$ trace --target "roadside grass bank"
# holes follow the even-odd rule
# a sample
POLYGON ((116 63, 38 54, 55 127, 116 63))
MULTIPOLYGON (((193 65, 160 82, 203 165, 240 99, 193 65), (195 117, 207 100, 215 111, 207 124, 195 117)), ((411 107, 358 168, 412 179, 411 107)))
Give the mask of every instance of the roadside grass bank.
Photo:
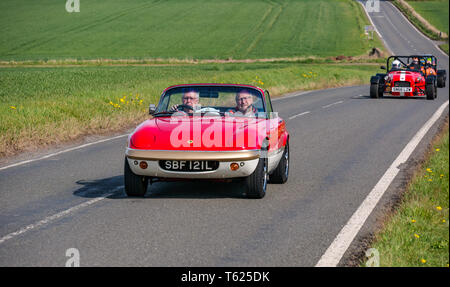
POLYGON ((412 1, 414 0, 402 1, 396 0, 392 2, 409 20, 416 27, 424 34, 432 40, 441 41, 447 42, 438 46, 448 55, 449 51, 448 47, 449 21, 449 0, 432 0, 412 1), (405 2, 410 5, 411 8, 428 22, 428 24, 416 17, 413 13, 410 8, 406 7, 405 2), (443 32, 442 36, 440 32, 443 32))
MULTIPOLYGON (((406 6, 404 1, 395 0, 392 2, 410 21, 410 22, 414 24, 419 30, 430 38, 434 40, 442 40, 445 39, 441 37, 437 31, 438 29, 419 20, 413 13, 413 11, 406 6)), ((434 9, 432 13, 426 13, 427 17, 438 19, 448 19, 448 10, 442 10, 443 6, 438 9, 434 9)), ((441 5, 445 5, 445 1, 433 1, 441 5)), ((431 3, 432 1, 426 1, 427 4, 431 3)), ((428 18, 424 19, 430 23, 428 18)), ((421 16, 425 18, 423 14, 421 16)), ((447 25, 447 31, 448 29, 448 23, 447 25)), ((407 2, 410 4, 410 1, 407 2)), ((448 8, 448 3, 447 6, 448 8)))
MULTIPOLYGON (((380 266, 387 267, 449 267, 449 134, 448 121, 442 133, 435 141, 426 161, 416 173, 409 185, 395 214, 388 219, 384 226, 376 235, 371 248, 375 248, 379 251, 380 266)), ((361 266, 366 266, 364 261, 361 266)))
POLYGON ((415 0, 407 0, 407 3, 414 8, 414 10, 428 21, 432 25, 437 29, 447 34, 448 36, 449 30, 449 0, 423 0, 419 1, 415 0))
POLYGON ((0 157, 10 156, 20 152, 34 150, 38 148, 70 141, 91 134, 107 134, 129 128, 148 117, 147 112, 149 103, 157 104, 162 90, 171 85, 185 83, 236 83, 256 85, 269 90, 273 98, 292 91, 319 89, 352 85, 367 84, 367 80, 375 71, 374 65, 331 65, 279 63, 252 63, 250 64, 209 64, 168 66, 78 67, 36 68, 0 68, 0 157))
POLYGON ((449 45, 450 44, 447 43, 439 45, 439 46, 448 56, 449 52, 449 45))

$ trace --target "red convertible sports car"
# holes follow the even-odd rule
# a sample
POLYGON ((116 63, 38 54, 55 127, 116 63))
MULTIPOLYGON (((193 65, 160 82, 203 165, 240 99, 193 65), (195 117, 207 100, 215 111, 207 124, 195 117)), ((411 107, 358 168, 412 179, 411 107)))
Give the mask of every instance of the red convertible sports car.
POLYGON ((446 70, 437 70, 437 58, 431 55, 414 55, 410 56, 392 56, 387 59, 387 65, 380 68, 388 70, 388 74, 377 74, 371 78, 370 95, 371 98, 378 98, 386 94, 393 96, 416 97, 424 96, 429 100, 434 100, 437 96, 437 88, 441 88, 445 87, 446 77, 446 70))
POLYGON ((289 166, 289 135, 284 121, 273 111, 269 93, 257 87, 246 85, 222 84, 191 84, 172 86, 164 90, 157 107, 150 105, 149 112, 152 117, 138 126, 128 139, 124 169, 125 189, 128 196, 144 196, 147 190, 148 182, 186 180, 240 181, 244 187, 247 198, 261 198, 265 196, 267 183, 284 183, 288 180, 289 166))

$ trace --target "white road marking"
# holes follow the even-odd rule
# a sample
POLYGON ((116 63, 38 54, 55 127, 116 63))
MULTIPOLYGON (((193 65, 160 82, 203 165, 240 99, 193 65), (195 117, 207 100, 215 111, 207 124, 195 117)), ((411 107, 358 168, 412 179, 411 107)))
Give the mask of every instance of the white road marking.
POLYGON ((342 103, 343 103, 343 101, 339 101, 328 105, 322 106, 322 108, 327 108, 332 106, 335 105, 342 103))
POLYGON ((83 148, 92 145, 112 140, 127 136, 128 136, 128 134, 125 134, 101 140, 95 142, 89 143, 74 147, 54 153, 50 154, 34 159, 27 160, 23 161, 17 163, 2 167, 0 167, 0 171, 3 170, 13 167, 18 166, 40 160, 45 159, 64 153, 83 148))
POLYGON ((307 111, 302 113, 289 117, 290 120, 300 116, 305 115, 310 113, 310 111, 307 111))
POLYGON ((362 87, 360 86, 355 85, 353 86, 348 86, 336 87, 324 89, 311 90, 307 91, 300 92, 300 93, 288 96, 283 96, 270 100, 273 102, 281 100, 288 99, 299 96, 304 95, 309 93, 318 92, 325 92, 329 90, 335 90, 351 88, 358 87, 362 87))
POLYGON ((8 240, 27 232, 34 229, 39 228, 49 223, 78 210, 96 203, 106 198, 106 197, 123 188, 125 186, 120 186, 115 188, 107 194, 101 197, 96 198, 83 203, 53 215, 47 217, 42 220, 35 223, 29 225, 17 231, 11 233, 5 236, 0 239, 0 244, 1 244, 8 240))
POLYGON ((422 127, 405 147, 388 169, 345 225, 320 259, 316 265, 316 267, 335 267, 339 262, 361 228, 385 192, 400 170, 398 167, 407 161, 410 156, 427 132, 440 117, 449 103, 449 101, 447 101, 438 108, 438 109, 426 123, 422 127))
POLYGON ((307 94, 314 91, 315 90, 312 90, 308 91, 300 92, 300 93, 288 96, 275 98, 271 100, 272 102, 280 100, 287 99, 299 96, 306 94, 307 94))

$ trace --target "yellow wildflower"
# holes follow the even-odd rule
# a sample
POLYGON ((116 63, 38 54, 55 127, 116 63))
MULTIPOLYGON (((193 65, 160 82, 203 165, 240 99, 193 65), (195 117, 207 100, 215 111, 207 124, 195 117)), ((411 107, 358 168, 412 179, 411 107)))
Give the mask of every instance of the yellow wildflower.
POLYGON ((419 238, 421 237, 417 234, 415 234, 413 235, 417 238, 419 238))
POLYGON ((16 107, 14 106, 10 106, 10 108, 16 110, 16 107))
POLYGON ((410 221, 413 223, 415 223, 417 221, 413 219, 413 220, 410 221))
POLYGON ((425 264, 427 262, 425 258, 424 260, 422 257, 421 262, 421 263, 425 264))
POLYGON ((441 206, 437 206, 436 209, 440 211, 442 210, 442 207, 441 206))
POLYGON ((438 147, 436 150, 437 152, 441 150, 439 149, 438 147))

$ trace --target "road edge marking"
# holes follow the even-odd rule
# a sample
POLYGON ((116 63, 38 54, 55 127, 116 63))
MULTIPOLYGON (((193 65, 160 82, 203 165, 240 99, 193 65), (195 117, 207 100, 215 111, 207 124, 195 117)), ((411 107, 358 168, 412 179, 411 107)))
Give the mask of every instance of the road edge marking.
POLYGON ((50 216, 48 216, 41 220, 32 224, 30 224, 14 232, 8 234, 0 238, 0 245, 6 241, 14 238, 15 237, 25 233, 31 230, 38 228, 67 215, 85 207, 89 206, 102 200, 106 198, 117 191, 123 188, 125 186, 118 186, 111 191, 106 194, 102 196, 82 203, 60 212, 50 216))
POLYGON ((377 204, 396 176, 400 172, 399 166, 407 161, 417 146, 429 130, 440 117, 443 113, 449 104, 448 100, 442 104, 425 124, 421 128, 408 143, 367 196, 345 225, 325 252, 315 266, 316 267, 333 267, 337 266, 350 245, 370 215, 377 204))
POLYGON ((0 167, 0 171, 13 167, 14 167, 37 161, 55 156, 61 154, 68 152, 86 147, 92 145, 112 140, 127 136, 130 134, 123 134, 118 136, 117 136, 100 140, 94 142, 88 143, 78 146, 77 146, 57 152, 33 159, 22 161, 9 165, 2 167, 0 167))

